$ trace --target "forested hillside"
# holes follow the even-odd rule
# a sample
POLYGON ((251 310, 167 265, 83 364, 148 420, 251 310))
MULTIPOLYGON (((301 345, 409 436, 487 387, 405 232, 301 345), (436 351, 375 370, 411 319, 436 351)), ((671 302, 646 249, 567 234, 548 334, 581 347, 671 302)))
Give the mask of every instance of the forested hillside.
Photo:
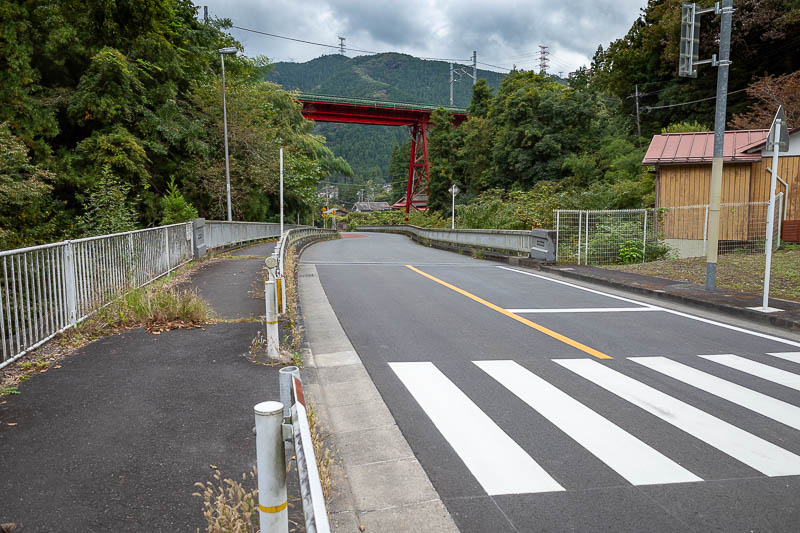
POLYGON ((349 167, 324 147, 319 137, 311 134, 312 123, 301 116, 298 103, 278 85, 263 81, 264 60, 241 57, 242 46, 226 33, 230 20, 199 21, 196 7, 190 0, 117 0, 112 3, 59 0, 0 0, 0 146, 0 249, 183 220, 198 215, 224 219, 226 213, 221 84, 219 47, 236 47, 240 54, 226 60, 233 214, 237 220, 266 220, 277 216, 278 147, 286 148, 288 214, 316 212, 315 184, 332 171, 349 174, 349 167))
MULTIPOLYGON (((328 95, 370 98, 393 101, 442 105, 449 105, 449 66, 447 62, 422 60, 404 54, 385 53, 351 58, 340 55, 326 55, 304 63, 276 63, 265 79, 280 84, 284 89, 328 95)), ((405 142, 409 135, 404 128, 342 124, 318 124, 314 131, 325 136, 328 144, 335 154, 348 161, 355 173, 352 179, 337 179, 337 182, 351 182, 358 185, 368 180, 387 181, 390 156, 396 144, 405 142)), ((472 92, 472 79, 464 75, 454 86, 454 105, 464 107, 469 104, 472 92)), ((498 88, 502 80, 503 74, 478 69, 478 77, 486 79, 489 87, 498 88)), ((344 189, 355 191, 358 187, 345 187, 344 189)), ((352 199, 353 194, 348 194, 347 201, 352 199)))

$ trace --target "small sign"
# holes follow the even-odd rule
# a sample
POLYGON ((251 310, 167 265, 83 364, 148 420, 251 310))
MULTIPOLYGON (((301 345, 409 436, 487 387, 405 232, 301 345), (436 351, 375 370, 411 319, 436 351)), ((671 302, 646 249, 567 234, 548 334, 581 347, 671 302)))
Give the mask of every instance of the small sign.
POLYGON ((786 123, 784 110, 780 105, 770 128, 766 145, 766 150, 771 152, 775 150, 774 146, 777 142, 779 152, 787 152, 789 149, 789 129, 786 123), (776 141, 775 136, 776 125, 779 120, 781 124, 779 137, 776 141))
POLYGON ((461 192, 459 188, 458 188, 456 184, 453 184, 449 190, 449 191, 453 196, 457 195, 461 192))

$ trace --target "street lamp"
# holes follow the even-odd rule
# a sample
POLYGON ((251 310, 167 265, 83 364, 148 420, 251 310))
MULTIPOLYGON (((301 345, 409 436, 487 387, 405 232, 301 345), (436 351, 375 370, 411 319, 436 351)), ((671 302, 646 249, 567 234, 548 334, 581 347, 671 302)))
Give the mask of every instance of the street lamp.
POLYGON ((237 51, 236 48, 230 47, 218 49, 221 58, 222 72, 222 84, 223 106, 224 138, 225 163, 226 179, 227 203, 227 220, 232 222, 231 197, 229 162, 228 136, 227 125, 226 96, 225 71, 225 63, 224 59, 225 55, 235 55, 237 51))

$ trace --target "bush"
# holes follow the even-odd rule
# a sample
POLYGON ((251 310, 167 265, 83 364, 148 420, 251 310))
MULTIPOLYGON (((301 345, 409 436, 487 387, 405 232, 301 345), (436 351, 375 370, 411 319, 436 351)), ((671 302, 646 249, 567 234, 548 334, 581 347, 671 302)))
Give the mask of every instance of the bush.
POLYGON ((198 217, 198 212, 196 208, 186 200, 175 184, 174 177, 171 177, 168 186, 167 194, 159 200, 163 213, 161 224, 166 225, 189 221, 198 217))

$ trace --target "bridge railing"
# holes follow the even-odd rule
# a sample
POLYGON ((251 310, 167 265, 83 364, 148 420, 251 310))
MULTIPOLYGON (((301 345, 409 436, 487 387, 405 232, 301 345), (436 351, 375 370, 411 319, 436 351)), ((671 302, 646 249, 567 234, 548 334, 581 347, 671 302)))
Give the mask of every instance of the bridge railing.
POLYGON ((299 101, 312 101, 355 105, 396 109, 434 111, 441 107, 453 113, 466 114, 466 108, 453 107, 444 105, 422 104, 403 102, 386 101, 374 99, 344 97, 306 93, 296 95, 299 101))
POLYGON ((371 231, 394 232, 412 234, 430 241, 502 251, 529 254, 533 245, 533 239, 531 231, 519 230, 471 229, 445 229, 423 228, 410 225, 396 226, 368 226, 358 225, 358 231, 371 231))
MULTIPOLYGON (((98 310, 130 290, 142 287, 193 259, 195 234, 192 222, 128 232, 73 240, 26 248, 0 251, 0 368, 31 351, 61 332, 76 325, 98 310)), ((279 236, 279 224, 238 222, 206 221, 204 230, 206 246, 211 249, 279 236)))

